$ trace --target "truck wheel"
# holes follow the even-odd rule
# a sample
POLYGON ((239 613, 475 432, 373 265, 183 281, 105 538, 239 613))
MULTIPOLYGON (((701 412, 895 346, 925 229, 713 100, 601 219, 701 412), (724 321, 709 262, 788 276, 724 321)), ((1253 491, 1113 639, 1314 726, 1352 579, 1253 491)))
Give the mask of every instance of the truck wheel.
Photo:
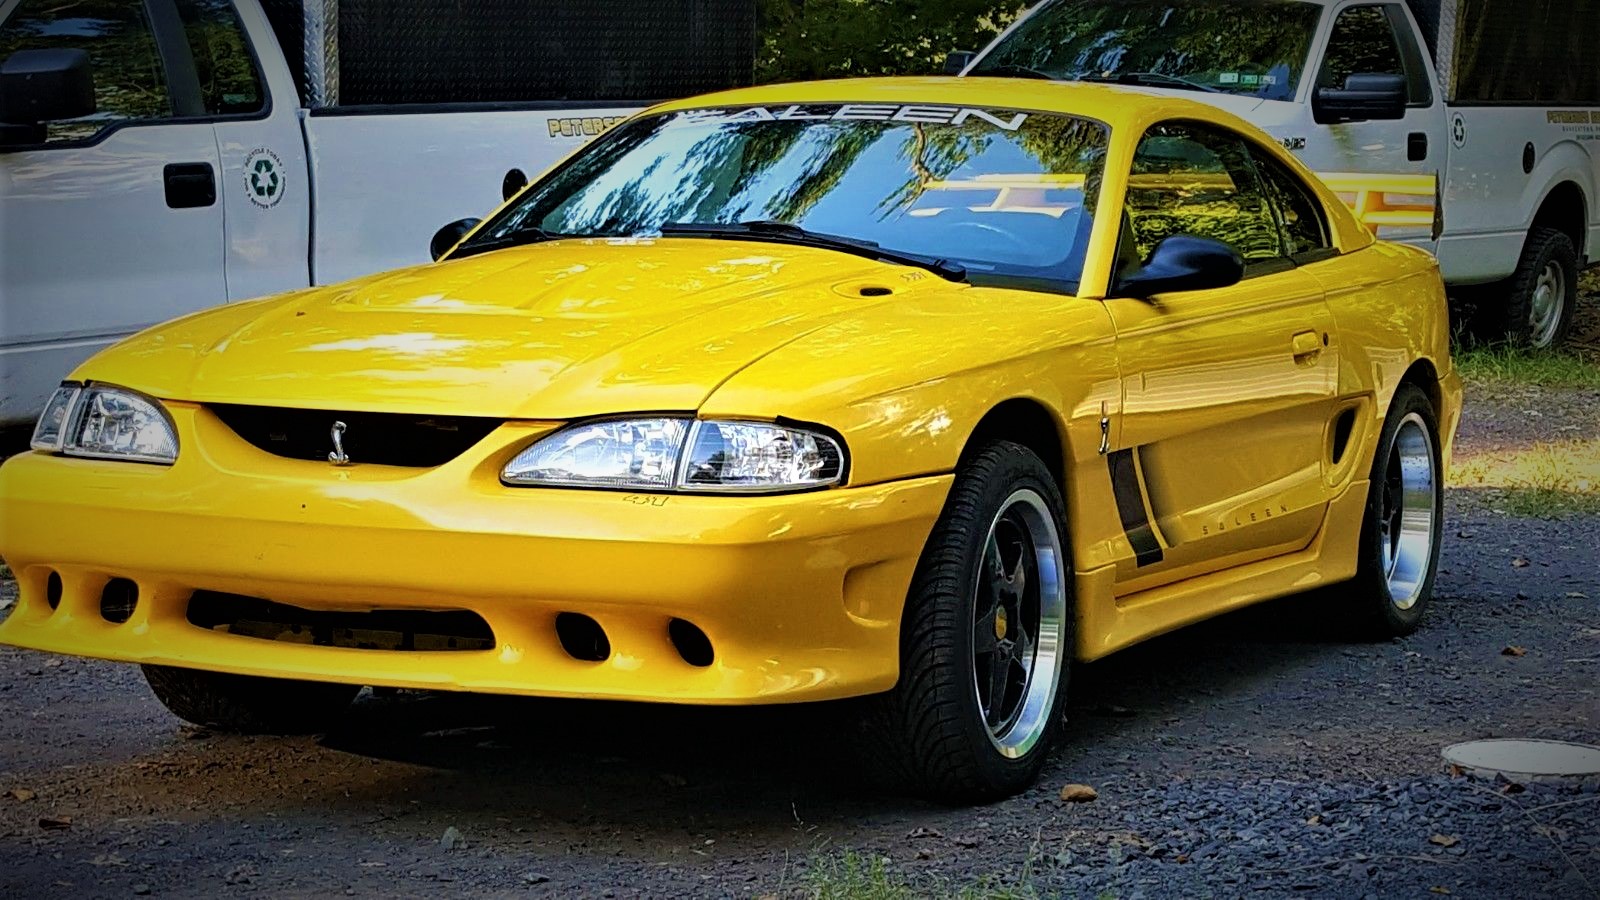
POLYGON ((194 724, 225 731, 249 734, 304 734, 324 731, 358 694, 361 686, 237 675, 156 665, 143 665, 144 676, 159 701, 176 716, 194 724))
POLYGON ((1542 226, 1531 229, 1516 271, 1505 285, 1507 292, 1500 331, 1515 345, 1541 349, 1558 346, 1564 339, 1571 323, 1576 302, 1578 270, 1577 252, 1570 237, 1557 229, 1542 226))
POLYGON ((1366 635, 1380 639, 1408 635, 1416 629, 1431 598, 1441 544, 1443 490, 1437 419, 1427 395, 1413 384, 1402 384, 1395 394, 1381 434, 1371 474, 1367 506, 1360 534, 1358 572, 1354 580, 1337 592, 1346 611, 1354 603, 1360 628, 1366 635))
POLYGON ((864 711, 870 765, 900 789, 942 802, 967 803, 999 800, 1027 788, 1036 778, 1061 727, 1069 659, 1074 650, 1070 563, 1065 549, 1064 504, 1048 470, 1035 454, 1018 444, 1003 441, 987 444, 958 470, 951 495, 925 547, 907 599, 902 621, 899 682, 892 691, 871 700, 864 711))

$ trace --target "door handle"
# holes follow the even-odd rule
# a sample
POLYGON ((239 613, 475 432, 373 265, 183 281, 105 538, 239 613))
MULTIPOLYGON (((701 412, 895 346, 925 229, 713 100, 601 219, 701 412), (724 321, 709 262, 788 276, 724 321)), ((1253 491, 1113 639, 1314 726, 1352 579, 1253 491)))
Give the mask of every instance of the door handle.
POLYGON ((213 168, 209 162, 167 164, 163 169, 166 202, 169 208, 178 209, 208 207, 216 203, 216 186, 213 168))
POLYGON ((1315 331, 1304 331, 1295 334, 1292 339, 1292 353, 1296 363, 1307 363, 1315 359, 1326 345, 1326 338, 1315 331))
POLYGON ((1407 142, 1407 157, 1408 161, 1416 162, 1426 160, 1428 152, 1428 138, 1426 132, 1413 132, 1408 135, 1407 142))

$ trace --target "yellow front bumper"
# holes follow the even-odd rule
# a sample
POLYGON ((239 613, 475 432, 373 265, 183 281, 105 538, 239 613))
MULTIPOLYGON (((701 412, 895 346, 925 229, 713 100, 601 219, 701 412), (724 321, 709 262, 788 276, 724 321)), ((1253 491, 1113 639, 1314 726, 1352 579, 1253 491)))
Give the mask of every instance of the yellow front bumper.
POLYGON ((898 677, 899 616, 917 558, 948 491, 949 475, 813 493, 769 497, 640 495, 612 492, 503 487, 497 471, 537 426, 509 423, 450 464, 425 471, 361 465, 345 468, 269 456, 242 441, 202 408, 172 405, 184 452, 172 468, 25 453, 0 465, 0 552, 20 581, 20 602, 0 628, 0 643, 80 655, 247 674, 401 687, 690 703, 739 704, 829 699, 888 690, 898 677), (470 610, 485 619, 495 635, 491 650, 434 651, 357 649, 275 641, 203 628, 188 621, 188 601, 196 590, 243 595, 314 610, 470 610), (604 629, 612 651, 604 662, 579 661, 563 650, 553 623, 562 611, 589 615, 604 629), (715 656, 711 666, 690 665, 667 637, 671 618, 689 620, 708 636, 715 656), (116 625, 101 617, 101 591, 117 577, 137 583, 139 600, 129 621, 116 625), (59 578, 57 605, 50 604, 52 574, 59 578))

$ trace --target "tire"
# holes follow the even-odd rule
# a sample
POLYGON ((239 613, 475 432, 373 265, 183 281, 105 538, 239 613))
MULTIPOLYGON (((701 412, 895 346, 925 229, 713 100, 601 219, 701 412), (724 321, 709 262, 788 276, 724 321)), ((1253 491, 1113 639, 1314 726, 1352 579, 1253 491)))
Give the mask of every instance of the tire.
MULTIPOLYGON (((1516 270, 1503 287, 1504 305, 1498 312, 1498 331, 1486 337, 1504 339, 1516 346, 1543 349, 1559 346, 1564 340, 1571 325, 1577 301, 1578 259, 1576 248, 1568 235, 1554 228, 1538 226, 1531 229, 1516 270)), ((1488 311, 1492 318, 1495 310, 1488 311)))
POLYGON ((237 675, 156 665, 143 665, 144 675, 156 698, 176 716, 196 725, 243 734, 308 734, 323 732, 360 692, 360 686, 237 675))
POLYGON ((985 444, 958 469, 952 491, 919 561, 902 618, 899 682, 891 692, 868 700, 863 719, 868 768, 894 789, 941 802, 960 804, 986 802, 1006 798, 1032 785, 1062 727, 1062 708, 1075 641, 1070 559, 1067 552, 1064 502, 1047 468, 1029 449, 1004 441, 985 444))
POLYGON ((1416 629, 1431 599, 1441 545, 1443 493, 1437 418, 1427 395, 1413 384, 1402 384, 1393 398, 1379 440, 1371 472, 1369 492, 1359 540, 1358 573, 1342 597, 1344 607, 1355 606, 1360 633, 1376 640, 1408 635, 1416 629))

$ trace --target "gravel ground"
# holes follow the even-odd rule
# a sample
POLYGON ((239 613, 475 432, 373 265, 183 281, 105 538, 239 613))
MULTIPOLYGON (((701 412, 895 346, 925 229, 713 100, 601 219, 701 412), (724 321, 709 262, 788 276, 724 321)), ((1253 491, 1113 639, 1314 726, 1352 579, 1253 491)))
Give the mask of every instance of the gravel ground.
MULTIPOLYGON (((1600 897, 1600 790, 1497 784, 1449 775, 1438 757, 1442 746, 1478 737, 1519 736, 1600 742, 1600 575, 1594 557, 1600 518, 1513 519, 1471 492, 1452 491, 1436 605, 1423 629, 1407 640, 1359 645, 1330 638, 1327 598, 1292 598, 1218 619, 1077 669, 1071 693, 1072 734, 1032 793, 989 807, 957 811, 875 794, 851 776, 827 708, 708 710, 401 693, 362 697, 338 732, 319 739, 238 738, 182 727, 153 701, 133 667, 0 648, 0 896, 438 895, 623 897, 804 895, 816 887, 814 871, 847 850, 878 860, 922 894, 970 887, 1059 896, 1600 897), (1069 782, 1094 786, 1098 800, 1066 804, 1057 795, 1069 782)), ((1600 396, 1472 389, 1459 454, 1504 450, 1510 441, 1600 440, 1600 396)))

